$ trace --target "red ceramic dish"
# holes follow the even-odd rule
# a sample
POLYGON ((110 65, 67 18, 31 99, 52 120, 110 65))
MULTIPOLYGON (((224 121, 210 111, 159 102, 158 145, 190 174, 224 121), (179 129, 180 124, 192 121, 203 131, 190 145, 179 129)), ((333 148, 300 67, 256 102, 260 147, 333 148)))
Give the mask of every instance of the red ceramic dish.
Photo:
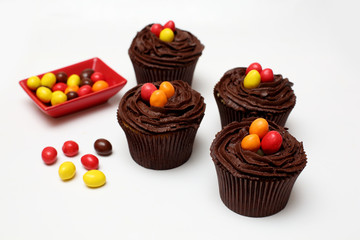
MULTIPOLYGON (((28 79, 21 80, 19 83, 20 85, 41 110, 45 113, 53 117, 59 117, 68 114, 103 103, 107 101, 110 97, 114 96, 117 92, 121 90, 127 82, 127 80, 121 76, 108 66, 99 58, 93 58, 88 60, 65 67, 56 70, 48 71, 55 74, 61 71, 65 71, 69 77, 72 74, 80 74, 83 69, 90 68, 103 73, 105 79, 108 83, 109 87, 100 91, 91 93, 65 102, 54 106, 52 106, 45 104, 38 99, 34 91, 28 88, 26 83, 28 79)), ((45 73, 41 74, 37 76, 41 78, 45 73)))

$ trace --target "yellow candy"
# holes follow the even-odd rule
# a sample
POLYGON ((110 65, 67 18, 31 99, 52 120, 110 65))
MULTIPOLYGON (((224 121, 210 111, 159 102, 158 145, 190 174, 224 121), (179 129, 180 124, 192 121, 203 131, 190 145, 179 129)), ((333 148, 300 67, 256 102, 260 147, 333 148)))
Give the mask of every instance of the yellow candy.
POLYGON ((59 91, 54 91, 52 94, 51 101, 51 105, 53 106, 67 101, 67 96, 64 92, 57 90, 59 91))
POLYGON ((42 86, 40 87, 38 87, 36 91, 36 95, 43 103, 47 103, 51 101, 52 96, 52 92, 49 88, 42 86))
POLYGON ((71 162, 65 162, 61 164, 58 171, 59 175, 62 180, 68 180, 74 177, 76 170, 76 169, 75 165, 71 162))
POLYGON ((159 36, 160 40, 164 41, 165 42, 172 42, 174 39, 174 33, 170 28, 166 28, 161 31, 159 36))
POLYGON ((252 89, 258 87, 261 81, 261 77, 259 72, 256 70, 252 70, 245 76, 244 83, 244 87, 248 89, 252 89))
POLYGON ((44 74, 42 78, 41 79, 41 85, 44 86, 49 87, 51 89, 56 82, 56 78, 55 74, 54 74, 50 72, 51 73, 48 73, 44 74))
POLYGON ((79 86, 80 82, 80 78, 79 75, 75 74, 73 74, 68 78, 67 83, 67 85, 70 86, 79 86))
POLYGON ((98 170, 90 170, 83 175, 83 180, 85 184, 89 187, 90 187, 94 188, 103 186, 106 182, 106 178, 103 172, 102 172, 98 170))
POLYGON ((35 90, 41 85, 41 81, 39 77, 35 76, 33 76, 27 79, 27 85, 31 90, 35 90))

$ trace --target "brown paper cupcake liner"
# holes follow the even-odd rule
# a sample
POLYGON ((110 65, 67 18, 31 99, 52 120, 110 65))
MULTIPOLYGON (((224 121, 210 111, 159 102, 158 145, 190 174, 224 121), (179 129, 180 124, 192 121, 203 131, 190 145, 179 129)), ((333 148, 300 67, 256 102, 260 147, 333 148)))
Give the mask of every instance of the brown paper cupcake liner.
POLYGON ((185 163, 190 158, 197 129, 193 128, 189 128, 182 130, 171 132, 165 134, 149 135, 138 132, 127 125, 122 122, 124 121, 118 120, 125 133, 127 138, 130 153, 134 161, 146 168, 157 170, 163 170, 175 168, 185 163))
POLYGON ((218 108, 220 116, 222 128, 226 126, 228 124, 234 121, 242 122, 241 121, 243 118, 254 117, 261 117, 274 122, 283 127, 285 124, 293 108, 289 108, 288 110, 284 112, 274 113, 258 111, 252 111, 244 110, 246 111, 235 110, 232 108, 227 106, 223 103, 222 103, 220 98, 216 96, 215 97, 215 98, 218 108))
POLYGON ((288 201, 294 184, 300 173, 290 177, 284 178, 278 180, 274 179, 270 180, 253 180, 246 178, 235 177, 220 164, 215 164, 218 180, 220 196, 224 204, 231 210, 242 215, 252 217, 263 217, 272 215, 282 210, 286 205, 288 201))
POLYGON ((146 67, 148 66, 138 64, 135 60, 131 59, 134 69, 137 81, 137 84, 142 84, 148 82, 167 81, 178 80, 182 80, 186 82, 191 86, 194 73, 195 69, 198 59, 195 60, 191 63, 185 67, 176 67, 172 69, 163 69, 152 67, 146 67))

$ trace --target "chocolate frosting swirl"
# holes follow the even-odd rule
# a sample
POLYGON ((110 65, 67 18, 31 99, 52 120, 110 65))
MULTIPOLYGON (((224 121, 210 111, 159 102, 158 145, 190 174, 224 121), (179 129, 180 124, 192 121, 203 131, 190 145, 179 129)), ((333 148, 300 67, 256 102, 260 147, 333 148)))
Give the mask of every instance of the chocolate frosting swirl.
MULTIPOLYGON (((162 108, 149 106, 149 103, 141 98, 141 88, 142 84, 130 89, 121 99, 118 110, 118 120, 127 124, 137 131, 147 134, 160 134, 192 127, 197 129, 204 115, 206 105, 205 105, 203 97, 196 91, 191 88, 190 85, 183 81, 176 80, 171 82, 175 89, 175 93, 162 108)), ((154 85, 158 88, 161 82, 155 82, 154 85)))
POLYGON ((210 148, 212 158, 216 164, 221 164, 236 177, 243 177, 251 179, 268 178, 280 178, 294 175, 301 172, 305 166, 307 162, 302 142, 298 142, 286 129, 278 125, 273 122, 269 121, 269 130, 275 130, 279 132, 283 139, 282 145, 279 151, 273 154, 262 156, 254 152, 247 150, 241 149, 241 141, 245 136, 249 134, 249 126, 255 118, 249 118, 239 122, 235 122, 231 123, 221 130, 216 136, 210 148))
POLYGON ((240 67, 228 70, 214 88, 214 94, 220 97, 226 105, 236 110, 264 111, 273 113, 286 112, 289 108, 293 108, 296 102, 296 97, 292 89, 293 83, 286 78, 283 78, 282 75, 274 75, 274 82, 261 82, 257 88, 251 89, 244 88, 243 82, 245 77, 246 68, 240 67))
POLYGON ((139 31, 133 40, 128 52, 130 57, 137 62, 147 66, 165 69, 188 65, 195 61, 201 56, 204 46, 196 37, 189 32, 176 28, 174 32, 174 40, 171 42, 165 42, 161 40, 154 34, 150 30, 152 24, 145 26, 140 32, 139 31))

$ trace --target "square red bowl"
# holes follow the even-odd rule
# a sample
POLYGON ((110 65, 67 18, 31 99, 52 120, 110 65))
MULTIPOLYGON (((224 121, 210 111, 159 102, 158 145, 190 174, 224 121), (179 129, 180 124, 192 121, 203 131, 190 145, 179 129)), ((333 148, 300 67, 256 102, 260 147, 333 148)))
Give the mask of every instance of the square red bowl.
MULTIPOLYGON (((103 73, 105 79, 108 83, 109 87, 100 91, 91 93, 65 102, 54 106, 52 106, 45 104, 38 99, 34 91, 28 88, 26 83, 27 79, 22 80, 18 83, 30 97, 43 112, 53 117, 59 117, 68 114, 103 103, 107 101, 110 97, 114 96, 117 92, 121 90, 127 82, 127 80, 121 76, 108 66, 102 60, 98 58, 93 58, 72 65, 55 70, 49 72, 56 74, 61 71, 63 71, 69 76, 72 74, 80 74, 83 70, 87 68, 91 68, 99 72, 103 73)), ((40 79, 45 73, 37 75, 40 79)))

